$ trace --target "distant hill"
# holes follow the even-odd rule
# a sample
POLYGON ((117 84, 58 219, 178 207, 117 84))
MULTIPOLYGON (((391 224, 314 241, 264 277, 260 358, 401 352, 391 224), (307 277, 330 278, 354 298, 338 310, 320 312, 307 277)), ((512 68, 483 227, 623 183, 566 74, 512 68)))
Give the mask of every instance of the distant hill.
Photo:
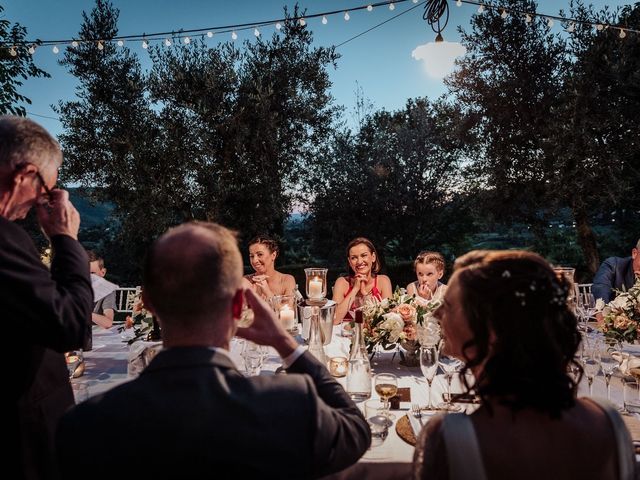
POLYGON ((80 214, 82 228, 90 228, 99 227, 105 225, 114 208, 113 204, 107 203, 102 203, 92 204, 85 193, 86 189, 76 188, 68 188, 70 199, 80 214))

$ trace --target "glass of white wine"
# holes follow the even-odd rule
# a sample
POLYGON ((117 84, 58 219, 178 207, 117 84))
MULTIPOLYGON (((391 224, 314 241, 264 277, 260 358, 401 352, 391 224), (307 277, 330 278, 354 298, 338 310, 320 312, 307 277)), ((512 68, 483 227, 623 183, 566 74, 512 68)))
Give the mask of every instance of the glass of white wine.
POLYGON ((432 383, 437 371, 438 367, 439 350, 437 345, 425 345, 420 347, 420 364, 421 370, 427 381, 429 389, 427 410, 433 410, 434 408, 431 401, 431 397, 432 383))
POLYGON ((398 390, 398 379, 394 374, 382 373, 375 376, 374 381, 375 390, 383 401, 383 407, 382 414, 387 420, 388 426, 392 425, 392 421, 395 417, 389 412, 389 399, 394 396, 395 396, 398 390))

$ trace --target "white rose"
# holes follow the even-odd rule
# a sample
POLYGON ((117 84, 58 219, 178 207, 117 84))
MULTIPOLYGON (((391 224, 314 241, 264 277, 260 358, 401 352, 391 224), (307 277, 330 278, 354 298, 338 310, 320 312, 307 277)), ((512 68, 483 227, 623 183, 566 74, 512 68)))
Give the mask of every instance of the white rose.
POLYGON ((598 298, 595 305, 596 311, 599 312, 603 311, 605 304, 604 300, 602 298, 598 298))

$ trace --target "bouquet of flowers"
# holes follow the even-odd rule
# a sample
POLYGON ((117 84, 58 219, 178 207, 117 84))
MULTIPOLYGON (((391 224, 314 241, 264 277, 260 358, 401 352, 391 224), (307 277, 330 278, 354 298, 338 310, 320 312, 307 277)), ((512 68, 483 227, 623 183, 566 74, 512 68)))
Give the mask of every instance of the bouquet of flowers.
POLYGON ((632 343, 640 338, 640 276, 637 276, 635 284, 627 290, 619 291, 617 297, 605 306, 603 301, 599 298, 596 304, 596 310, 601 311, 603 315, 603 320, 601 325, 601 329, 606 337, 619 341, 624 341, 632 343))
POLYGON ((395 348, 397 344, 408 341, 425 343, 429 341, 437 342, 439 338, 439 326, 431 313, 442 304, 440 300, 426 302, 418 300, 415 295, 408 295, 404 289, 397 287, 391 298, 380 301, 374 298, 368 298, 362 307, 364 323, 363 327, 364 337, 368 352, 372 353, 376 345, 381 345, 386 351, 395 348))
POLYGON ((153 315, 144 306, 141 289, 138 288, 135 293, 130 295, 127 299, 127 307, 131 307, 132 315, 126 317, 125 323, 119 330, 122 334, 123 338, 130 344, 142 339, 146 339, 153 328, 153 315))

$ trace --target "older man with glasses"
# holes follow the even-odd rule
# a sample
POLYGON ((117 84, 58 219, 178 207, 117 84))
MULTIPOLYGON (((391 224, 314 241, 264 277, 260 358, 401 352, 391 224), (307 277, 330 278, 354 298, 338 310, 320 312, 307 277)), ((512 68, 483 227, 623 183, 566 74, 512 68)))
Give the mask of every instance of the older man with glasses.
POLYGON ((92 294, 87 255, 77 240, 80 221, 79 214, 70 202, 66 191, 55 188, 58 169, 63 159, 59 144, 40 126, 29 119, 5 116, 0 118, 0 293, 0 311, 5 341, 13 345, 4 349, 6 374, 4 384, 9 397, 4 430, 8 443, 6 471, 14 471, 17 478, 58 478, 53 451, 53 436, 59 418, 74 402, 63 352, 82 346, 86 325, 91 322, 92 294), (40 260, 39 254, 27 233, 12 221, 24 218, 32 207, 36 208, 38 222, 52 243, 53 257, 50 271, 40 260))

